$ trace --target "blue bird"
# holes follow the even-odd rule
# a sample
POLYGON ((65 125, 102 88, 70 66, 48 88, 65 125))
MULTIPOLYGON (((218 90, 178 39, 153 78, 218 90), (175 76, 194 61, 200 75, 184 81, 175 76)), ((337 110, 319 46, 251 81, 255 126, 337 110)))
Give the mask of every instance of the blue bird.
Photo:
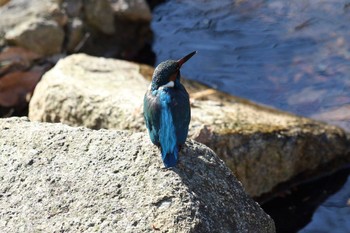
POLYGON ((144 118, 152 143, 159 147, 161 151, 161 156, 165 167, 172 167, 177 164, 179 151, 186 140, 191 116, 189 96, 185 88, 180 82, 180 67, 193 56, 197 52, 195 51, 176 61, 174 60, 168 60, 161 63, 156 67, 152 78, 152 82, 144 97, 144 118))

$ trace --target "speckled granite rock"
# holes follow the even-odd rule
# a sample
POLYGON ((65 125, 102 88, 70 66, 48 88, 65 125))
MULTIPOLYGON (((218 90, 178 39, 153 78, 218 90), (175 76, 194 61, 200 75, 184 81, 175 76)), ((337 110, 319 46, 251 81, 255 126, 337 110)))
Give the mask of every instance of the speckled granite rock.
MULTIPOLYGON (((301 173, 311 171, 339 160, 349 160, 349 148, 350 142, 343 130, 339 128, 257 105, 247 101, 221 93, 194 82, 184 81, 186 86, 192 97, 192 119, 190 127, 190 137, 209 146, 222 158, 242 182, 247 192, 254 197, 270 191, 281 182, 287 181, 301 173)), ((29 117, 33 120, 55 122, 60 122, 76 126, 83 125, 94 129, 105 128, 145 130, 142 114, 142 105, 143 97, 153 70, 149 67, 116 60, 96 58, 80 54, 68 57, 61 61, 50 71, 45 75, 37 87, 30 104, 29 117)))
POLYGON ((164 169, 157 149, 149 141, 148 136, 143 133, 133 133, 109 130, 100 130, 96 131, 84 128, 74 128, 60 124, 40 123, 30 122, 25 118, 0 119, 0 227, 3 232, 152 232, 156 230, 160 232, 275 232, 274 224, 271 218, 243 191, 242 187, 222 161, 208 148, 194 141, 188 141, 180 155, 180 164, 174 169, 164 169))

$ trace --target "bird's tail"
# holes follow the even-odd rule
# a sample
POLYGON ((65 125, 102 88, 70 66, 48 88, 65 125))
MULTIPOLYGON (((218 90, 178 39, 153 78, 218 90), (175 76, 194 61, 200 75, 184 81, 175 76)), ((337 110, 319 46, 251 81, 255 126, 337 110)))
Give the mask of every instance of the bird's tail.
POLYGON ((164 164, 166 168, 175 166, 177 164, 178 158, 178 149, 176 145, 172 152, 164 151, 162 149, 162 159, 164 164))

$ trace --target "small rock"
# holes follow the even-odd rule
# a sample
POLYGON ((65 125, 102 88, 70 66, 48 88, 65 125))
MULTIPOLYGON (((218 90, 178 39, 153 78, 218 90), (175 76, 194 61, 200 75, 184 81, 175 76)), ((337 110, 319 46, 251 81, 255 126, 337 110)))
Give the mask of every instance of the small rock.
POLYGON ((28 104, 29 100, 34 89, 36 85, 39 81, 45 70, 41 67, 36 67, 31 70, 23 71, 17 71, 9 73, 3 76, 0 80, 0 107, 17 107, 22 108, 28 104))
POLYGON ((57 23, 60 27, 64 27, 67 23, 68 21, 68 17, 65 13, 64 10, 57 5, 53 5, 49 10, 49 12, 50 16, 46 18, 56 21, 57 23))
POLYGON ((51 55, 60 52, 62 47, 64 37, 64 33, 62 28, 58 26, 56 22, 52 20, 48 20, 33 18, 17 26, 11 30, 6 33, 5 37, 8 43, 23 47, 40 54, 47 55, 51 55))
POLYGON ((69 17, 74 18, 79 16, 83 8, 83 4, 82 0, 64 0, 64 2, 62 4, 63 8, 69 17))
POLYGON ((4 49, 0 52, 0 76, 5 75, 3 74, 8 73, 14 71, 28 70, 32 65, 34 60, 41 58, 41 56, 29 50, 24 48, 11 46, 4 49))
POLYGON ((50 17, 53 9, 57 9, 59 8, 57 0, 11 0, 5 5, 0 8, 0 38, 5 35, 7 31, 11 30, 24 22, 32 20, 34 18, 44 19, 47 20, 53 19, 50 17))
POLYGON ((84 0, 84 5, 85 15, 87 20, 90 25, 101 32, 105 33, 106 34, 113 34, 115 31, 113 10, 112 10, 110 2, 107 0, 84 0))
POLYGON ((152 18, 152 15, 149 7, 146 1, 142 0, 108 0, 110 1, 115 14, 130 20, 141 20, 150 22, 152 18))

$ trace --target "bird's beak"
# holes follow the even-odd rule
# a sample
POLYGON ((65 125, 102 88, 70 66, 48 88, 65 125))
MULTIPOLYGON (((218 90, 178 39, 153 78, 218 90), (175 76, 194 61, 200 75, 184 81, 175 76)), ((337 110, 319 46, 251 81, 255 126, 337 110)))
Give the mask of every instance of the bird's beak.
POLYGON ((186 62, 194 55, 198 52, 196 51, 194 51, 184 57, 180 59, 177 61, 179 65, 180 68, 185 62, 186 62))

